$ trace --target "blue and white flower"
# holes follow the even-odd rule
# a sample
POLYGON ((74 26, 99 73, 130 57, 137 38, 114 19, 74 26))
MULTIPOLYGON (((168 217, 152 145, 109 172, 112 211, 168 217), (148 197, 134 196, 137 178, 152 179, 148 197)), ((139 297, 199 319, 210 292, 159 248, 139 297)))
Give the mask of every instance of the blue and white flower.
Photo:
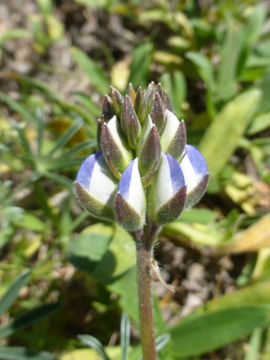
POLYGON ((135 232, 147 228, 151 225, 162 225, 174 221, 180 216, 183 209, 195 205, 205 193, 209 176, 207 165, 203 156, 195 147, 186 144, 186 131, 184 121, 179 121, 171 110, 171 105, 166 92, 162 90, 161 86, 151 83, 145 92, 140 87, 136 94, 131 86, 125 99, 117 90, 111 88, 110 97, 106 96, 104 101, 102 118, 99 122, 100 126, 99 139, 101 150, 84 161, 79 170, 75 184, 76 190, 81 204, 95 217, 111 220, 115 220, 125 229, 130 232, 135 232))

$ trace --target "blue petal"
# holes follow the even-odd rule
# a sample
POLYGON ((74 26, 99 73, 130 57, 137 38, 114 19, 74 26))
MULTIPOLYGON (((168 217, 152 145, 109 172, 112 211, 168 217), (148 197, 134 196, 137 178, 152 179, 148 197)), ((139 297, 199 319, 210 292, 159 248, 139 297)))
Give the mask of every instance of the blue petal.
POLYGON ((202 176, 208 173, 208 167, 205 159, 199 150, 198 150, 194 147, 190 145, 186 145, 184 151, 188 157, 191 163, 194 170, 197 174, 201 174, 202 176))
POLYGON ((82 185, 85 189, 89 189, 89 188, 94 167, 94 166, 100 156, 101 156, 102 152, 100 151, 96 153, 91 155, 85 160, 84 161, 80 167, 80 168, 77 175, 76 182, 77 182, 82 185))
MULTIPOLYGON (((168 162, 170 170, 171 186, 172 186, 173 194, 174 194, 179 191, 179 189, 183 187, 185 185, 185 181, 183 173, 181 168, 177 160, 171 155, 167 153, 164 155, 166 155, 168 162)), ((166 186, 166 184, 163 185, 166 186)))
POLYGON ((124 171, 122 175, 119 183, 118 192, 126 199, 128 199, 128 197, 130 186, 131 179, 134 162, 134 160, 132 160, 128 165, 124 171))

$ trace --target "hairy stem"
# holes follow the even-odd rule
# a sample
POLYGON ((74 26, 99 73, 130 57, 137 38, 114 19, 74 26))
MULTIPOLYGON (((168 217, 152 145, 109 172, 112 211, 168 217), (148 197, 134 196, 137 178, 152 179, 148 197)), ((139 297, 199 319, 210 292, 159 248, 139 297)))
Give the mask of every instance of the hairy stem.
POLYGON ((139 308, 140 321, 141 333, 141 339, 143 356, 143 360, 157 360, 157 356, 155 344, 155 338, 154 323, 153 314, 152 291, 151 263, 152 259, 152 247, 153 241, 144 238, 143 234, 139 235, 141 236, 137 236, 136 241, 137 267, 137 280, 138 286, 139 308))

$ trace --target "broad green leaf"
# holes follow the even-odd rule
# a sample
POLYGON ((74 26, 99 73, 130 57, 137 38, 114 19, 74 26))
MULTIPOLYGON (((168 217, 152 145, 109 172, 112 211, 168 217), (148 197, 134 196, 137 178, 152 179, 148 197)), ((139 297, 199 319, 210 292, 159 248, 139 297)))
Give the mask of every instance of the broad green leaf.
POLYGON ((87 75, 90 81, 90 83, 96 87, 98 91, 104 94, 108 91, 109 87, 109 82, 102 68, 95 62, 87 56, 84 52, 79 49, 75 47, 72 47, 71 52, 72 55, 75 61, 87 75))
POLYGON ((25 286, 29 279, 30 274, 30 270, 27 270, 18 277, 15 281, 9 288, 0 301, 0 315, 1 315, 6 311, 7 311, 16 299, 19 293, 20 289, 24 286, 25 286))
POLYGON ((78 339, 84 344, 96 350, 103 360, 110 360, 110 359, 106 353, 104 346, 99 342, 99 340, 92 336, 88 335, 78 335, 78 339))
POLYGON ((135 47, 132 53, 132 60, 129 80, 133 85, 135 89, 141 86, 144 88, 147 86, 148 82, 150 68, 153 49, 152 43, 148 42, 144 42, 135 47))
POLYGON ((92 274, 94 270, 105 255, 109 245, 112 239, 113 233, 112 227, 100 224, 97 224, 85 229, 83 233, 79 235, 73 240, 69 244, 67 251, 69 261, 75 266, 81 270, 85 271, 92 274))
POLYGON ((120 295, 120 299, 119 301, 122 309, 124 309, 132 320, 138 321, 138 305, 137 284, 136 267, 134 266, 127 271, 115 281, 108 285, 109 290, 116 293, 120 295))
POLYGON ((56 359, 52 354, 45 352, 35 352, 23 347, 0 346, 0 359, 3 360, 56 360, 56 359))
POLYGON ((270 323, 270 306, 262 305, 260 306, 243 306, 205 313, 192 317, 182 319, 180 323, 176 325, 170 330, 171 336, 171 344, 172 354, 178 359, 188 356, 193 356, 202 354, 216 349, 227 344, 242 338, 252 332, 255 328, 266 325, 270 323))
POLYGON ((220 247, 224 240, 224 236, 216 227, 193 223, 191 224, 178 221, 167 225, 162 228, 162 234, 166 236, 172 236, 177 238, 177 236, 183 237, 188 240, 195 243, 209 246, 220 247))
POLYGON ((6 325, 0 328, 0 338, 6 337, 25 327, 34 323, 43 318, 48 316, 54 312, 58 309, 59 309, 60 305, 56 303, 53 303, 49 304, 44 304, 26 312, 20 316, 16 318, 6 325))
POLYGON ((235 235, 231 241, 223 245, 224 250, 227 252, 233 253, 252 252, 257 251, 265 247, 270 247, 270 229, 269 225, 270 221, 270 214, 267 214, 254 224, 244 231, 235 235))
POLYGON ((253 135, 264 130, 265 130, 270 127, 270 112, 268 111, 269 112, 256 116, 250 125, 247 132, 248 135, 253 135))
POLYGON ((203 305, 197 308, 190 316, 193 316, 197 314, 202 314, 206 312, 208 313, 213 311, 217 311, 235 307, 251 305, 268 305, 270 302, 270 291, 269 293, 270 280, 259 282, 245 287, 232 293, 221 296, 208 301, 203 305))
POLYGON ((211 176, 214 177, 218 175, 233 153, 241 137, 244 133, 254 114, 260 101, 261 93, 258 89, 252 89, 243 93, 227 104, 216 117, 207 130, 200 144, 200 150, 206 159, 211 176))
POLYGON ((131 236, 124 230, 120 226, 116 225, 112 240, 109 245, 108 250, 97 266, 94 270, 93 274, 94 278, 101 282, 110 283, 123 274, 134 265, 136 257, 135 254, 135 247, 134 242, 131 236))
POLYGON ((199 224, 206 225, 213 222, 217 217, 217 212, 207 209, 193 208, 195 209, 189 209, 184 211, 181 215, 178 221, 186 223, 195 223, 199 224))
POLYGON ((39 232, 40 232, 44 231, 45 227, 45 223, 38 218, 32 214, 28 212, 23 212, 21 215, 20 219, 17 219, 13 220, 13 222, 16 226, 34 231, 39 232))

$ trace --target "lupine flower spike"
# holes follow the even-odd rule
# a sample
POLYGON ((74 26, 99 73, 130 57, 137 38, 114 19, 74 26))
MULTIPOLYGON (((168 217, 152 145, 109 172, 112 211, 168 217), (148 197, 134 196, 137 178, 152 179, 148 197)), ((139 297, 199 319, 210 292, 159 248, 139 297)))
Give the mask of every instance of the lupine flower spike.
POLYGON ((136 246, 138 294, 143 360, 157 360, 152 303, 151 284, 152 280, 151 269, 159 276, 158 270, 153 259, 153 246, 156 235, 162 226, 176 220, 185 208, 195 205, 201 198, 206 190, 209 174, 206 162, 202 155, 195 147, 186 144, 186 132, 184 120, 179 121, 173 112, 169 97, 159 84, 151 83, 144 92, 140 87, 136 93, 131 84, 128 90, 128 94, 124 97, 115 89, 111 87, 110 94, 105 97, 102 109, 102 115, 98 122, 98 132, 97 136, 100 151, 88 157, 80 167, 75 184, 76 192, 81 203, 89 212, 94 217, 116 222, 133 236, 136 246))
POLYGON ((156 87, 152 82, 144 92, 140 87, 136 93, 130 84, 128 94, 124 97, 115 89, 111 87, 110 94, 105 97, 102 110, 102 116, 99 122, 98 141, 102 150, 86 159, 79 170, 75 185, 79 200, 92 216, 117 222, 126 230, 130 232, 142 230, 148 221, 159 226, 175 220, 180 216, 183 209, 194 205, 199 201, 205 192, 207 186, 209 174, 206 162, 202 155, 195 147, 186 144, 186 132, 184 120, 179 121, 171 110, 171 106, 168 96, 159 83, 156 87))

